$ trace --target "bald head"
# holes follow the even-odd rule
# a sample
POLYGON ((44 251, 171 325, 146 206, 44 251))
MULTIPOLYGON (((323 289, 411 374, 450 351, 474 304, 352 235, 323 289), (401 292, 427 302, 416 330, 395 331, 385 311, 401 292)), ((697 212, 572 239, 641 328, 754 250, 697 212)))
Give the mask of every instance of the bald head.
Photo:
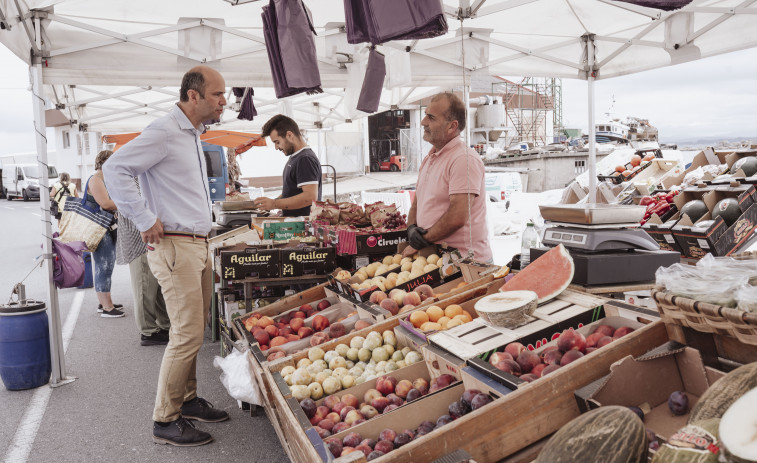
POLYGON ((192 68, 183 76, 180 92, 180 102, 187 102, 189 99, 189 90, 194 90, 204 97, 205 93, 207 80, 212 77, 221 77, 219 72, 205 65, 200 65, 192 68))

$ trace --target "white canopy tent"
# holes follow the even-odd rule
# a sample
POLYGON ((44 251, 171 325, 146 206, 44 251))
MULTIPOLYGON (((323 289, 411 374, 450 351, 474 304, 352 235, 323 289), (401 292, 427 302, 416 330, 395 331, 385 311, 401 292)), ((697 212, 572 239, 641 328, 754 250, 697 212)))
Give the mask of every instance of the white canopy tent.
MULTIPOLYGON (((264 1, 242 3, 232 0, 108 0, 0 0, 0 41, 32 67, 36 127, 44 127, 44 98, 56 105, 74 122, 93 130, 139 130, 156 117, 160 117, 177 98, 176 87, 188 67, 204 62, 222 72, 229 86, 254 87, 259 117, 251 123, 236 121, 234 113, 224 115, 223 127, 231 129, 258 129, 268 114, 282 112, 281 102, 274 98, 260 15, 264 1)), ((380 110, 402 105, 456 85, 468 89, 468 80, 477 74, 515 76, 549 76, 587 80, 589 92, 590 177, 595 183, 593 80, 620 76, 757 46, 757 0, 694 0, 681 10, 666 12, 613 0, 443 0, 450 28, 446 35, 432 39, 386 43, 377 48, 386 53, 408 53, 412 78, 401 87, 384 90, 380 110)), ((316 41, 323 94, 294 96, 283 100, 303 127, 320 127, 337 124, 357 116, 349 97, 355 81, 350 81, 349 69, 364 47, 348 44, 343 30, 344 16, 342 0, 305 0, 319 35, 316 41)), ((53 385, 66 376, 61 351, 53 341, 54 364, 53 385)), ((51 334, 59 339, 60 326, 55 291, 51 285, 51 334)), ((39 161, 46 164, 46 141, 38 128, 39 161)), ((48 269, 52 278, 51 247, 47 242, 48 269)), ((50 223, 46 221, 46 236, 50 236, 50 223)))

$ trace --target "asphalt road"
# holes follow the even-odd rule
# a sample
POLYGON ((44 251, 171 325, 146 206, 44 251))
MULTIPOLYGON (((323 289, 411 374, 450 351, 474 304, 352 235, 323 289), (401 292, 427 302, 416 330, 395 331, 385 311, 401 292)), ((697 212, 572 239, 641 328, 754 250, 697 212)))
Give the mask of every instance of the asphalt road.
MULTIPOLYGON (((203 447, 181 448, 153 444, 151 437, 151 418, 159 369, 163 351, 163 346, 142 347, 134 320, 128 268, 117 265, 113 277, 112 295, 115 302, 125 304, 126 317, 118 319, 101 318, 96 312, 97 302, 94 290, 65 289, 59 291, 61 321, 64 326, 70 315, 77 315, 66 355, 68 374, 79 378, 74 382, 51 390, 46 386, 37 390, 11 391, 0 387, 0 453, 5 461, 54 462, 182 462, 191 461, 214 462, 280 462, 288 460, 268 419, 262 411, 255 418, 237 407, 237 402, 228 395, 219 378, 220 370, 213 368, 213 358, 220 353, 220 344, 210 342, 208 333, 198 358, 199 395, 230 413, 231 421, 215 424, 197 423, 198 428, 212 433, 216 441, 203 447), (35 434, 33 427, 23 426, 31 411, 44 412, 35 434), (18 444, 26 450, 27 459, 9 460, 10 455, 18 455, 18 444), (47 404, 37 405, 39 397, 51 391, 47 404), (82 298, 81 311, 75 310, 82 298)), ((39 202, 5 201, 0 201, 0 303, 7 303, 13 286, 31 272, 24 282, 28 298, 47 300, 47 281, 45 269, 36 264, 35 258, 41 254, 43 228, 39 202)))

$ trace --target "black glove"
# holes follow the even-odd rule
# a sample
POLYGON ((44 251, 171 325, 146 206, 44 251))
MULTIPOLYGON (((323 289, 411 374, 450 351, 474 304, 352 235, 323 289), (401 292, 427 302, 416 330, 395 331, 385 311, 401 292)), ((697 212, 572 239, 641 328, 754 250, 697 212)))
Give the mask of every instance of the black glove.
POLYGON ((411 246, 417 250, 419 250, 431 245, 431 243, 426 240, 424 236, 428 231, 414 224, 408 226, 408 241, 411 246))

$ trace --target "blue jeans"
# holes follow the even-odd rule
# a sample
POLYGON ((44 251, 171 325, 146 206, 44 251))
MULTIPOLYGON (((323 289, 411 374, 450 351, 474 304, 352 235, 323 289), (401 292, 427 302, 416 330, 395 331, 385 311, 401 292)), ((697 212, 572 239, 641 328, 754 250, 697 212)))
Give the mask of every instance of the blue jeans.
POLYGON ((111 292, 111 279, 115 264, 116 256, 116 251, 115 242, 108 230, 100 242, 93 254, 94 262, 94 280, 96 292, 111 292))

